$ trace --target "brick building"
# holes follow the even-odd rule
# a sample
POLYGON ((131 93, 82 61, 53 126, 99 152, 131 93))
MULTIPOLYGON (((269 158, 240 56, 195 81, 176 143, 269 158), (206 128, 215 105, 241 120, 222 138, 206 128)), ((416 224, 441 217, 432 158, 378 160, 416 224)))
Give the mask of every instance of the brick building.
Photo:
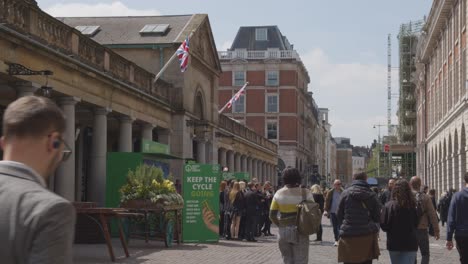
POLYGON ((336 178, 341 180, 344 185, 348 185, 352 183, 353 167, 353 147, 350 143, 350 139, 348 138, 338 137, 333 139, 336 141, 336 178))
POLYGON ((298 54, 285 36, 283 36, 277 26, 263 26, 259 27, 240 27, 230 50, 218 52, 223 72, 220 77, 219 84, 219 99, 220 109, 246 82, 250 82, 245 92, 231 109, 226 109, 224 113, 278 144, 278 155, 285 165, 295 167, 304 172, 311 171, 312 165, 319 165, 319 171, 324 170, 323 165, 318 156, 323 148, 318 146, 324 130, 320 121, 318 108, 307 88, 310 81, 308 73, 298 54))

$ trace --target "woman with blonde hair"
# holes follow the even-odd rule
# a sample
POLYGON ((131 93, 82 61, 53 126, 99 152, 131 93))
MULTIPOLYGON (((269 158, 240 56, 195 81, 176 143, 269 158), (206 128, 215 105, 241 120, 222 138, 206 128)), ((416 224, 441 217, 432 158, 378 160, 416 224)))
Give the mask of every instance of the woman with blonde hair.
POLYGON ((241 215, 244 208, 244 196, 242 192, 240 190, 240 186, 239 182, 235 182, 232 189, 229 194, 229 201, 231 205, 231 220, 232 218, 231 225, 231 235, 232 239, 238 239, 239 237, 239 230, 241 215))
MULTIPOLYGON (((319 185, 316 184, 312 186, 311 189, 313 196, 315 202, 318 203, 321 211, 322 213, 324 210, 324 196, 322 191, 319 185)), ((321 242, 322 240, 323 228, 322 230, 322 225, 321 223, 318 231, 317 234, 316 242, 321 242)))

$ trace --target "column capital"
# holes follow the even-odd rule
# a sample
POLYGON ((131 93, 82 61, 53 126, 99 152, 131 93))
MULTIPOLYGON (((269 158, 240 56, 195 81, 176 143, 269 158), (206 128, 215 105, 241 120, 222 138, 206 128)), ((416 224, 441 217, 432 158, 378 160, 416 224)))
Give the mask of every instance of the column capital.
POLYGON ((119 117, 120 122, 123 123, 133 123, 136 119, 130 116, 122 115, 124 116, 119 117))
POLYGON ((76 105, 76 103, 81 102, 81 98, 71 96, 69 97, 61 97, 57 100, 58 104, 62 106, 67 105, 76 105))
POLYGON ((93 112, 94 112, 95 115, 106 115, 111 112, 112 112, 112 109, 107 107, 103 108, 105 107, 95 107, 93 112))

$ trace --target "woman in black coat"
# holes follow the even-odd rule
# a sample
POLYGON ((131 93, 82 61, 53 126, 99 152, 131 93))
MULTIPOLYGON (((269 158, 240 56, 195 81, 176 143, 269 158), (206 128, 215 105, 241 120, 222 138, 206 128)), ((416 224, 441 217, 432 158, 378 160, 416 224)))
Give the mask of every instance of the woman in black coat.
POLYGON ((407 180, 401 179, 396 182, 396 183, 392 191, 392 199, 386 203, 382 211, 380 224, 383 231, 387 232, 387 248, 390 254, 391 263, 402 264, 411 264, 415 263, 418 246, 416 234, 418 221, 416 206, 416 201, 409 184, 407 180))
MULTIPOLYGON (((324 196, 321 189, 319 185, 316 184, 312 186, 311 189, 313 196, 315 202, 318 203, 321 211, 322 213, 324 210, 324 196)), ((317 241, 321 242, 322 240, 322 232, 323 234, 322 224, 320 224, 319 230, 317 233, 317 237, 315 241, 317 241)))

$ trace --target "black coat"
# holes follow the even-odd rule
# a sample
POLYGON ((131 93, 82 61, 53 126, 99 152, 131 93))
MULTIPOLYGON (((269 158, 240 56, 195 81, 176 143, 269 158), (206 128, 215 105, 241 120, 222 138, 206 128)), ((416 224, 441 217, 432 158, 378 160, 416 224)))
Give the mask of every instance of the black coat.
POLYGON ((320 208, 321 212, 324 212, 324 198, 323 194, 313 194, 313 198, 316 203, 318 203, 320 208))
POLYGON ((362 236, 379 232, 378 224, 380 221, 380 213, 381 207, 375 192, 372 191, 366 181, 360 180, 355 180, 350 188, 347 189, 342 193, 337 213, 338 220, 342 223, 340 230, 340 235, 343 237, 362 236))
POLYGON ((246 215, 257 215, 259 211, 259 209, 261 205, 261 198, 258 193, 257 191, 253 191, 249 190, 244 194, 245 202, 245 207, 246 215))
POLYGON ((381 205, 385 205, 386 203, 390 201, 391 197, 391 192, 392 194, 391 190, 388 189, 386 190, 380 195, 380 199, 381 205))
POLYGON ((418 223, 416 208, 400 208, 397 201, 393 200, 385 205, 382 211, 380 224, 382 229, 387 233, 387 249, 390 251, 417 251, 418 247, 416 232, 418 223))

